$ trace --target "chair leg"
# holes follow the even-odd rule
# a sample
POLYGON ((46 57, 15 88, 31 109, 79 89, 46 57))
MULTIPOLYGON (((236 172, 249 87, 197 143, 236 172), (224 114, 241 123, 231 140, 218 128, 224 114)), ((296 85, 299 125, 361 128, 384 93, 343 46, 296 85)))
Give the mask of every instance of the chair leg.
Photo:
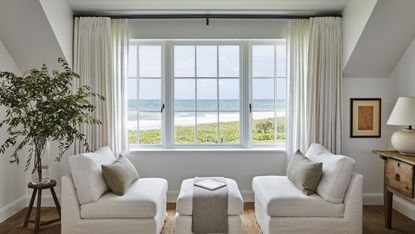
POLYGON ((53 198, 57 211, 58 211, 59 217, 61 217, 61 208, 54 189, 53 187, 51 188, 50 188, 53 198))
POLYGON ((39 233, 40 219, 41 203, 42 191, 43 190, 39 189, 38 194, 36 216, 35 225, 35 229, 34 233, 36 234, 39 233))
POLYGON ((28 223, 30 216, 33 206, 33 205, 37 191, 37 189, 33 189, 32 195, 30 201, 28 209, 26 213, 26 215, 24 221, 23 227, 27 227, 28 225, 28 223))

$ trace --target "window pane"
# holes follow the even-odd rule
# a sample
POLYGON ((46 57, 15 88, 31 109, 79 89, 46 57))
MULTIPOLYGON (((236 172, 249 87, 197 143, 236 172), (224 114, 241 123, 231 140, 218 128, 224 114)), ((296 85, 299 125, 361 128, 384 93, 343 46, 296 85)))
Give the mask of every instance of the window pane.
POLYGON ((139 73, 140 77, 161 77, 161 46, 140 46, 139 49, 139 73))
POLYGON ((138 88, 137 83, 138 85, 137 79, 128 79, 127 84, 127 91, 128 107, 128 111, 137 111, 138 109, 138 102, 137 98, 138 92, 137 93, 138 88))
POLYGON ((274 79, 253 79, 253 109, 254 111, 263 110, 274 110, 274 79))
POLYGON ((174 132, 175 130, 175 136, 174 143, 177 144, 194 144, 195 142, 195 114, 192 112, 184 112, 180 113, 175 113, 175 127, 174 132))
POLYGON ((255 77, 274 77, 274 53, 275 47, 272 45, 256 45, 252 46, 252 76, 255 77))
POLYGON ((133 45, 129 46, 129 56, 128 65, 128 76, 131 77, 136 77, 137 75, 137 46, 133 45))
POLYGON ((193 79, 175 79, 175 89, 174 87, 175 93, 174 92, 175 97, 175 111, 194 111, 195 109, 195 80, 193 79))
POLYGON ((200 77, 217 77, 217 46, 197 46, 197 76, 200 77))
POLYGON ((276 118, 277 126, 277 134, 276 141, 277 139, 277 144, 285 144, 286 142, 286 113, 285 111, 283 112, 277 112, 277 120, 276 118))
POLYGON ((239 116, 240 118, 239 112, 223 112, 219 114, 219 142, 217 143, 224 144, 239 144, 240 142, 240 125, 239 116))
POLYGON ((161 113, 150 113, 142 112, 138 115, 140 116, 139 123, 139 144, 161 144, 161 113))
POLYGON ((239 77, 239 46, 219 46, 219 76, 222 77, 239 77))
POLYGON ((220 110, 231 111, 239 111, 240 107, 239 96, 239 79, 220 79, 219 82, 219 108, 220 110))
POLYGON ((281 112, 285 112, 286 108, 286 79, 284 78, 277 78, 276 80, 277 84, 276 97, 276 110, 281 112))
POLYGON ((160 111, 161 105, 161 79, 140 79, 139 84, 139 96, 140 100, 139 107, 140 111, 160 111))
POLYGON ((217 104, 217 80, 215 79, 200 79, 198 80, 197 81, 197 110, 200 111, 206 111, 211 110, 215 111, 218 109, 217 104))
POLYGON ((129 144, 138 144, 138 116, 137 111, 130 111, 132 112, 128 112, 128 120, 127 124, 128 134, 128 140, 129 144))
POLYGON ((195 46, 174 46, 174 76, 177 77, 194 77, 195 75, 195 46))
POLYGON ((277 65, 277 77, 286 77, 286 45, 277 45, 276 63, 277 65))
POLYGON ((252 131, 253 143, 256 144, 274 144, 275 127, 274 118, 274 112, 254 112, 253 115, 252 131))
POLYGON ((208 112, 198 112, 197 115, 197 122, 198 120, 197 131, 198 135, 197 136, 197 143, 200 144, 216 144, 217 142, 217 127, 218 115, 216 111, 216 113, 208 112))

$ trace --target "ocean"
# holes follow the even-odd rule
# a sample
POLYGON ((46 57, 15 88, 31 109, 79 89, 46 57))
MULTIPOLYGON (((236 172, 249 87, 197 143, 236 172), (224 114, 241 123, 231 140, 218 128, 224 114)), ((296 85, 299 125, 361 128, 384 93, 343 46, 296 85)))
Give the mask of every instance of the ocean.
MULTIPOLYGON (((160 100, 142 100, 138 101, 133 99, 128 99, 128 112, 137 112, 139 107, 140 112, 149 112, 160 111, 161 105, 160 100)), ((274 104, 274 100, 270 99, 259 99, 252 102, 253 111, 272 111, 274 104)), ((224 99, 219 101, 219 110, 232 111, 239 112, 239 100, 229 99, 224 99)), ((211 100, 203 99, 201 100, 197 100, 197 108, 199 112, 208 111, 213 111, 217 110, 217 100, 211 100)), ((195 100, 181 100, 175 100, 175 111, 180 112, 190 111, 190 112, 194 111, 195 100)), ((275 105, 277 112, 285 112, 286 106, 286 101, 282 99, 277 99, 275 105)))
MULTIPOLYGON (((161 105, 160 100, 141 100, 139 101, 131 99, 128 102, 128 129, 136 131, 138 124, 137 120, 138 116, 138 107, 141 113, 139 117, 140 121, 140 130, 161 129, 161 116, 160 111, 161 105)), ((195 116, 194 112, 195 100, 177 100, 175 103, 175 126, 193 126, 195 123, 195 116)), ((216 123, 218 119, 217 111, 217 104, 216 100, 205 100, 197 100, 198 107, 197 120, 198 124, 212 123, 216 123)), ((226 111, 220 113, 219 118, 220 122, 232 122, 239 121, 239 100, 227 99, 219 100, 219 110, 226 111)), ((262 119, 274 117, 274 100, 270 99, 263 99, 254 101, 252 105, 254 119, 262 119)), ((275 103, 277 117, 285 116, 286 108, 286 101, 282 99, 278 99, 275 103)))

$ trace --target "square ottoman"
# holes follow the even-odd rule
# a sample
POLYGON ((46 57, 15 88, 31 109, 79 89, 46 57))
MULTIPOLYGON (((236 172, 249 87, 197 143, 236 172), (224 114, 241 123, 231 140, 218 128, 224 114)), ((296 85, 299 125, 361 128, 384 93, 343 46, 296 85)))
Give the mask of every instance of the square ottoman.
MULTIPOLYGON (((181 187, 176 206, 176 212, 175 223, 176 233, 185 234, 192 234, 192 213, 193 209, 192 205, 193 201, 193 190, 194 178, 183 180, 181 187)), ((238 187, 237 183, 233 179, 225 178, 227 184, 228 192, 228 214, 229 234, 237 234, 241 233, 241 221, 240 216, 243 212, 243 199, 238 187)))

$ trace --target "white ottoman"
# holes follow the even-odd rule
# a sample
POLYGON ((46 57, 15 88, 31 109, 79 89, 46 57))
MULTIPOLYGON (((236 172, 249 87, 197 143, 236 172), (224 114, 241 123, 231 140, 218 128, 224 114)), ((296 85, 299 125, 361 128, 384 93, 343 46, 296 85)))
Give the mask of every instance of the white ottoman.
MULTIPOLYGON (((193 208, 192 204, 193 198, 193 179, 194 178, 183 180, 181 187, 176 206, 175 229, 177 234, 191 234, 192 232, 191 228, 192 222, 192 212, 193 208)), ((227 184, 228 190, 228 214, 229 234, 237 234, 241 233, 241 221, 240 216, 243 212, 243 199, 237 184, 233 179, 225 178, 227 184)))

